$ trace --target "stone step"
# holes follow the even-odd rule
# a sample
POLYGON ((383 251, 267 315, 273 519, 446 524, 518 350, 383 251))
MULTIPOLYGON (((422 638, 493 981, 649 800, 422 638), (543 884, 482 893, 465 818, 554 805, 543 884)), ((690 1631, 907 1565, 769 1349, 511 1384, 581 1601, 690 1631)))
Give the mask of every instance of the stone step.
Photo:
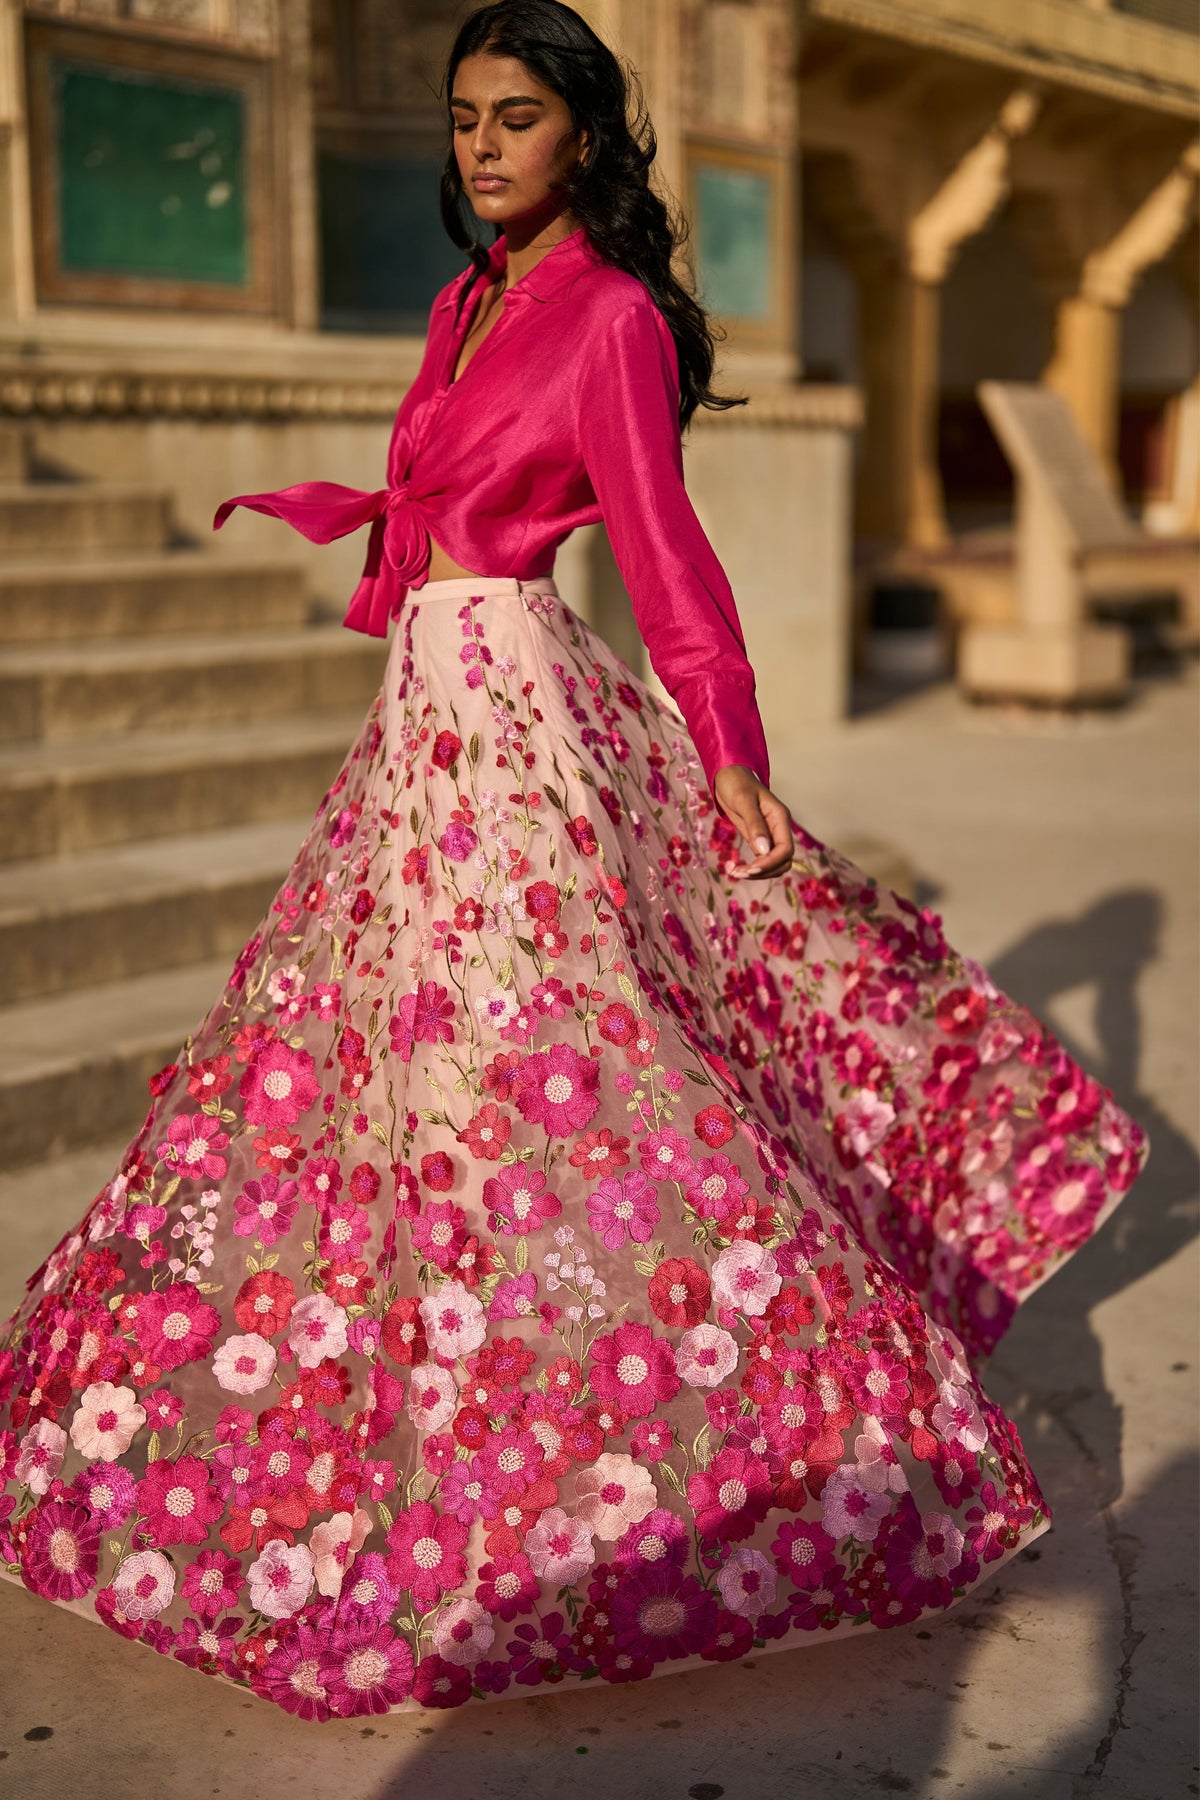
POLYGON ((84 853, 102 847, 262 821, 314 811, 361 728, 366 708, 309 718, 290 718, 246 725, 76 739, 64 743, 0 745, 0 863, 84 853))
POLYGON ((220 633, 144 640, 108 639, 88 644, 57 644, 7 649, 0 665, 0 742, 53 741, 117 731, 134 732, 296 713, 310 715, 367 703, 378 686, 387 652, 380 641, 335 625, 248 632, 230 640, 220 633))
POLYGON ((1 481, 0 486, 0 558, 45 554, 59 561, 93 556, 97 551, 146 550, 163 548, 171 531, 171 497, 168 491, 132 484, 1 481))
POLYGON ((197 1029, 221 994, 231 972, 233 959, 221 959, 176 972, 158 972, 73 995, 0 1008, 0 1142, 6 1172, 123 1136, 127 1142, 139 1129, 150 1103, 148 1077, 176 1057, 188 1035, 197 1029))
POLYGON ((195 632, 198 626, 211 633, 233 633, 301 624, 318 614, 305 595, 300 571, 294 565, 226 560, 207 551, 181 550, 158 555, 93 557, 85 564, 61 564, 56 558, 33 563, 0 556, 0 644, 33 643, 195 632))
POLYGON ((17 1003, 222 957, 232 961, 269 907, 299 850, 312 819, 299 815, 287 820, 169 838, 49 861, 39 860, 0 867, 0 957, 6 1002, 17 1003))
POLYGON ((39 1161, 0 1175, 0 1216, 3 1220, 5 1255, 0 1261, 0 1319, 9 1319, 25 1296, 26 1283, 55 1245, 81 1222, 94 1196, 103 1190, 118 1171, 133 1133, 129 1132, 43 1163, 39 1161))

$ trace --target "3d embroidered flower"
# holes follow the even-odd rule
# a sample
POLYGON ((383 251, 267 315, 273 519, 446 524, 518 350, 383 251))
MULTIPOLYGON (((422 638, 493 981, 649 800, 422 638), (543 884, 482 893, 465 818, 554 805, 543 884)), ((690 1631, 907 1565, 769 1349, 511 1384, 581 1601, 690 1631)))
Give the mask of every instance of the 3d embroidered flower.
POLYGON ((76 1449, 86 1458, 113 1461, 124 1455, 146 1420, 146 1410, 139 1402, 133 1389, 106 1381, 90 1384, 80 1395, 78 1408, 70 1425, 70 1438, 76 1449))

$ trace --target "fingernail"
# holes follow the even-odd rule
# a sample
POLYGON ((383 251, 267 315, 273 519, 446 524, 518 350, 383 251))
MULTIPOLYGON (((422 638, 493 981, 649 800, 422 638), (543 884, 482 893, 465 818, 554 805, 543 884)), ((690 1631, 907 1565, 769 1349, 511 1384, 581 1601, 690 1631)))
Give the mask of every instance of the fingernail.
POLYGON ((769 839, 761 836, 755 840, 755 849, 760 854, 764 854, 770 850, 771 844, 769 839))

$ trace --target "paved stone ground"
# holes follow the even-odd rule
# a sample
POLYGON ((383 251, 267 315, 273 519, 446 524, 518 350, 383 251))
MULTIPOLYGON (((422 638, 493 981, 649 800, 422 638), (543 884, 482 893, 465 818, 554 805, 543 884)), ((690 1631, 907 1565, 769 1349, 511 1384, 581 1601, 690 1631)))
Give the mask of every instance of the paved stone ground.
MULTIPOLYGON (((563 1800, 793 1800, 908 1794, 916 1800, 1165 1800, 1199 1791, 1195 1742, 1196 1288, 1196 679, 1145 684, 1125 713, 1069 721, 971 709, 944 688, 911 697, 835 728, 804 729, 773 746, 777 786, 799 819, 834 844, 872 837, 902 848, 955 943, 1047 1019, 1146 1125, 1154 1144, 1148 1173, 1102 1234, 1025 1304, 984 1378, 1015 1419, 1055 1512, 1055 1527, 984 1590, 924 1631, 912 1629, 772 1653, 753 1663, 663 1678, 641 1686, 506 1701, 445 1716, 306 1726, 0 1583, 0 1634, 8 1663, 0 1712, 0 1788, 28 1800, 123 1800, 133 1790, 178 1800, 260 1800, 296 1788, 309 1800, 563 1800)), ((110 1171, 120 1147, 0 1183, 0 1231, 7 1250, 0 1314, 16 1300, 21 1281, 110 1171)))

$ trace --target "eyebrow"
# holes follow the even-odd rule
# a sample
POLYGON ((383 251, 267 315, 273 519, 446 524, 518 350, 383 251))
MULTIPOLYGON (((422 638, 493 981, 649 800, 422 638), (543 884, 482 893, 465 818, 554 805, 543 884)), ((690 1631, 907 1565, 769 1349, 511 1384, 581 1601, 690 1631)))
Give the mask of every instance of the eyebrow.
MULTIPOLYGON (((494 110, 498 112, 512 106, 525 105, 544 106, 544 102, 535 97, 518 95, 508 97, 495 103, 494 110)), ((459 107, 479 111, 474 102, 453 96, 448 103, 451 108, 459 107)))

